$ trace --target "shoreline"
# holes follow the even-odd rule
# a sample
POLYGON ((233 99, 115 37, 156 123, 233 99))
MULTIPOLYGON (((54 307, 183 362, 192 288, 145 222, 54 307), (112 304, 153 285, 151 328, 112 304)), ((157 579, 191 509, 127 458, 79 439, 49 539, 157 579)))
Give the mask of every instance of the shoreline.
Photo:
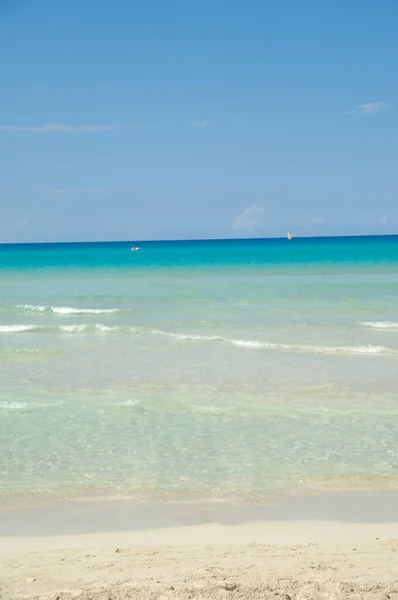
POLYGON ((388 490, 384 492, 350 492, 315 494, 285 499, 267 507, 234 505, 223 503, 218 506, 139 504, 127 501, 116 503, 85 503, 30 509, 0 510, 0 597, 4 600, 73 600, 127 600, 133 598, 140 600, 189 600, 194 598, 220 600, 228 596, 241 600, 317 598, 358 598, 375 599, 398 598, 398 490, 388 490))
POLYGON ((322 522, 356 524, 381 524, 398 522, 398 490, 381 490, 318 492, 283 496, 264 505, 236 502, 230 500, 209 502, 192 501, 188 502, 164 502, 144 500, 72 500, 33 506, 24 506, 0 505, 0 538, 9 537, 51 536, 97 534, 146 531, 182 527, 193 527, 209 523, 220 526, 233 527, 262 523, 322 522))
POLYGON ((36 555, 59 550, 72 551, 79 550, 99 552, 106 549, 113 549, 119 551, 131 548, 140 549, 151 548, 193 548, 202 547, 206 549, 218 547, 224 548, 257 545, 270 547, 275 546, 320 546, 332 548, 347 545, 368 544, 394 541, 398 547, 398 521, 381 523, 357 523, 316 520, 312 521, 254 521, 246 524, 222 525, 209 522, 196 525, 185 525, 130 531, 118 531, 74 534, 25 536, 0 536, 0 560, 12 557, 25 557, 32 553, 36 555))

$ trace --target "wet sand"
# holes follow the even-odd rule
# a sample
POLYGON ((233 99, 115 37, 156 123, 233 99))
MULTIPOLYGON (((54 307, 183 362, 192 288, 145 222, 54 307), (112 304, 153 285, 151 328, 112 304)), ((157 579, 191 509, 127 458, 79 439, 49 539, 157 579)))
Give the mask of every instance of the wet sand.
POLYGON ((398 491, 322 494, 288 498, 270 507, 243 506, 227 504, 210 505, 181 504, 171 505, 139 504, 128 502, 72 503, 35 508, 0 511, 0 586, 3 599, 26 598, 92 599, 163 598, 277 598, 398 598, 398 491))

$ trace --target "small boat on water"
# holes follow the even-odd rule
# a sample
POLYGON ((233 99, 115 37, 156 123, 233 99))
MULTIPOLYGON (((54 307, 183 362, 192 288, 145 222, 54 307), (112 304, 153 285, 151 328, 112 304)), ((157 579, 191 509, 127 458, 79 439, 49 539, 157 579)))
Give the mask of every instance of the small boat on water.
POLYGON ((132 246, 131 249, 131 251, 136 251, 140 250, 140 247, 136 246, 132 246))
POLYGON ((287 233, 287 238, 288 240, 292 240, 292 236, 290 232, 287 233))

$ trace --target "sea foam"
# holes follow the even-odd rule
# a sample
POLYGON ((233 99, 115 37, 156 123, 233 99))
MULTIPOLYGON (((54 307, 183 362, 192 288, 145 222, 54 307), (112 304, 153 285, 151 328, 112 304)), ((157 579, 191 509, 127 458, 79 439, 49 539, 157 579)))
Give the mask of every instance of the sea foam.
POLYGON ((27 403, 14 402, 0 401, 0 409, 7 410, 22 410, 27 407, 27 403))
POLYGON ((72 334, 77 333, 118 333, 140 335, 156 335, 169 337, 182 342, 212 343, 217 342, 241 348, 257 350, 274 350, 303 353, 322 354, 367 355, 397 355, 398 351, 379 345, 333 346, 290 344, 257 340, 228 338, 218 335, 208 335, 170 332, 156 329, 148 330, 128 325, 118 326, 110 326, 99 323, 80 323, 65 325, 0 325, 0 333, 20 333, 34 331, 55 332, 72 334))
POLYGON ((161 331, 162 330, 152 330, 152 334, 162 335, 181 340, 205 342, 209 342, 220 341, 240 348, 276 350, 307 353, 324 354, 333 354, 360 355, 395 354, 398 353, 383 346, 375 345, 347 346, 326 346, 308 345, 276 343, 257 340, 233 339, 215 335, 211 336, 192 334, 184 334, 161 331))
POLYGON ((11 325, 0 325, 0 333, 19 333, 38 330, 36 329, 40 328, 36 325, 30 325, 15 324, 11 325))
POLYGON ((82 308, 66 307, 62 307, 43 305, 35 305, 25 304, 23 305, 17 305, 17 309, 27 312, 52 313, 58 315, 68 315, 109 314, 116 313, 121 310, 117 308, 102 309, 96 308, 82 308))
POLYGON ((119 309, 114 308, 110 309, 79 308, 65 307, 50 307, 51 312, 55 314, 62 315, 76 315, 83 314, 81 315, 92 314, 110 314, 119 312, 119 309))
POLYGON ((362 322, 361 325, 365 327, 376 329, 381 329, 386 330, 384 329, 398 330, 398 322, 380 321, 376 321, 378 322, 362 322))

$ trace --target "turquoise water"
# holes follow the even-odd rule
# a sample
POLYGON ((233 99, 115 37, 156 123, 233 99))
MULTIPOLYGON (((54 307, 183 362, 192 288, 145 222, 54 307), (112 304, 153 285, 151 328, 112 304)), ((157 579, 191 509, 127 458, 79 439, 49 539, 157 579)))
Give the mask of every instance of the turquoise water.
POLYGON ((20 497, 123 496, 148 496, 165 499, 194 498, 213 499, 229 498, 266 499, 276 493, 310 489, 391 486, 398 481, 398 236, 390 237, 142 243, 140 252, 130 252, 131 243, 0 245, 0 494, 20 497))

